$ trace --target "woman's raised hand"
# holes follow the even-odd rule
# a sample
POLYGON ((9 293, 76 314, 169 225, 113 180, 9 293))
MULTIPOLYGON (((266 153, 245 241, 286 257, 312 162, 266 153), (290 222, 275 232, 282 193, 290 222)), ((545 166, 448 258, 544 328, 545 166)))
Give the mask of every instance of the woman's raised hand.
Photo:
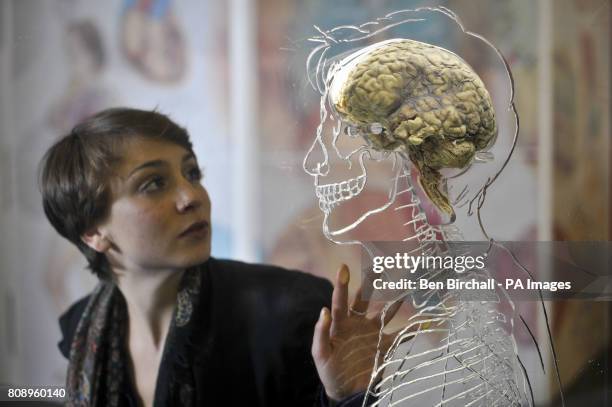
MULTIPOLYGON (((366 390, 370 381, 375 358, 379 349, 379 358, 382 358, 394 338, 394 334, 384 334, 380 337, 381 319, 380 312, 371 318, 367 316, 369 301, 361 299, 361 286, 349 306, 348 285, 350 278, 350 273, 347 265, 342 265, 337 274, 333 292, 331 313, 327 308, 323 308, 315 327, 312 348, 312 353, 319 376, 329 398, 337 401, 359 392, 366 390)), ((385 324, 392 319, 402 302, 392 305, 385 315, 385 324)))

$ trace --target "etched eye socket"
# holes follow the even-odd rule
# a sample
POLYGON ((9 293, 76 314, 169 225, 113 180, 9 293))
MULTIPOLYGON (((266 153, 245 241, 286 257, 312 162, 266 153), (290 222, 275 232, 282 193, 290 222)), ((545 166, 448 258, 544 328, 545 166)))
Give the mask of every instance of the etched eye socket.
POLYGON ((359 129, 355 126, 351 125, 347 125, 346 127, 345 125, 344 132, 345 134, 352 138, 357 138, 355 137, 359 136, 359 129))
POLYGON ((379 123, 372 123, 369 127, 369 131, 373 134, 377 135, 382 133, 383 131, 383 126, 379 123))

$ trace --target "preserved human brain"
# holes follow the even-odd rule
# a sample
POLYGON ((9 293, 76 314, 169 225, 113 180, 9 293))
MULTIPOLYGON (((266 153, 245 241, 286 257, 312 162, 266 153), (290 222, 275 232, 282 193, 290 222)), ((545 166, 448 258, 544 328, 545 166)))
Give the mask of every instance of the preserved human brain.
POLYGON ((420 182, 425 192, 437 207, 452 216, 454 212, 446 193, 440 189, 443 168, 464 168, 471 163, 477 151, 487 148, 494 140, 497 130, 491 98, 482 81, 467 63, 450 51, 429 44, 407 39, 387 40, 343 59, 330 84, 329 100, 336 111, 352 130, 366 138, 376 150, 405 151, 420 173, 420 182))

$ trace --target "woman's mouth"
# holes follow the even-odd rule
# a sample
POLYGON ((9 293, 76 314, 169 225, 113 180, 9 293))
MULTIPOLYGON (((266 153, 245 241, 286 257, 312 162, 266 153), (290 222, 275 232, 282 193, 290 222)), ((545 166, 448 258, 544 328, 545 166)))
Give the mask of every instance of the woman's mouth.
POLYGON ((193 223, 180 234, 178 238, 189 237, 196 237, 200 238, 208 236, 209 223, 206 221, 199 221, 193 223))

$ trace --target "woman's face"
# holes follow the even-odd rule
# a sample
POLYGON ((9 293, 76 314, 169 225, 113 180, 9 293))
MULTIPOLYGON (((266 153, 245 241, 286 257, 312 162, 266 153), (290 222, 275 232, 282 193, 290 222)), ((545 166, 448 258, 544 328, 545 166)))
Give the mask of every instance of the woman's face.
POLYGON ((98 226, 99 233, 107 239, 111 247, 105 252, 116 273, 126 270, 182 269, 205 261, 209 258, 211 249, 210 202, 207 192, 201 184, 201 173, 195 156, 181 146, 165 141, 141 138, 136 138, 125 143, 120 162, 116 168, 111 181, 112 201, 109 215, 104 223, 98 226))

